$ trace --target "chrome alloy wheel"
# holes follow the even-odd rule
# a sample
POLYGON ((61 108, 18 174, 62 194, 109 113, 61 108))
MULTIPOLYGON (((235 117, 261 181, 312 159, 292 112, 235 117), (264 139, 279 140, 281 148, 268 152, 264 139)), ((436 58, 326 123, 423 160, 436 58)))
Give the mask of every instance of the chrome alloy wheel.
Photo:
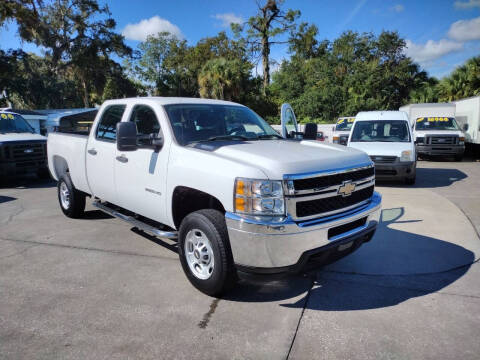
POLYGON ((214 267, 214 256, 212 246, 206 235, 200 229, 191 229, 186 236, 184 246, 184 251, 188 265, 192 273, 199 279, 204 280, 208 279, 212 275, 214 267))
POLYGON ((70 193, 67 186, 65 182, 62 181, 61 185, 60 183, 60 199, 62 207, 66 210, 68 210, 70 206, 70 193))

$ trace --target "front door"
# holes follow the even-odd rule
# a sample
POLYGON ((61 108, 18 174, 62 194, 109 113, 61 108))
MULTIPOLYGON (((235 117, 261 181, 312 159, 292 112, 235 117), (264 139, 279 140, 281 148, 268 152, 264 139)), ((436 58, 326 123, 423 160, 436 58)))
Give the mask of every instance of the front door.
POLYGON ((162 131, 156 111, 148 105, 135 105, 131 110, 126 120, 136 123, 138 138, 138 149, 134 151, 121 151, 117 150, 115 162, 115 174, 117 194, 119 205, 143 216, 163 223, 167 222, 165 204, 166 177, 167 173, 169 141, 165 139, 164 146, 160 149, 156 149, 150 145, 150 141, 146 139, 149 135, 162 136, 162 131))
POLYGON ((96 129, 92 129, 92 133, 88 139, 86 159, 87 175, 90 188, 94 196, 106 201, 116 204, 117 202, 114 177, 114 166, 116 150, 116 124, 121 121, 127 105, 121 104, 115 105, 111 105, 105 108, 97 125, 96 129))
POLYGON ((281 111, 281 118, 282 136, 285 138, 295 138, 295 136, 298 131, 298 127, 295 115, 292 108, 289 104, 282 104, 281 111))

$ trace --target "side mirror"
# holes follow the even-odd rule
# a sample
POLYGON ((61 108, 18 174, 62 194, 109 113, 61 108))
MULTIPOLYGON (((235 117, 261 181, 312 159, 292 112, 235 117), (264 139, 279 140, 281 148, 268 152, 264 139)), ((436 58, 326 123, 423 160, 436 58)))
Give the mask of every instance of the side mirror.
POLYGON ((136 124, 132 122, 118 122, 116 126, 117 140, 117 149, 120 151, 133 151, 137 149, 137 131, 136 124))
POLYGON ((469 128, 469 127, 468 123, 464 123, 466 124, 463 124, 463 131, 467 131, 469 128))

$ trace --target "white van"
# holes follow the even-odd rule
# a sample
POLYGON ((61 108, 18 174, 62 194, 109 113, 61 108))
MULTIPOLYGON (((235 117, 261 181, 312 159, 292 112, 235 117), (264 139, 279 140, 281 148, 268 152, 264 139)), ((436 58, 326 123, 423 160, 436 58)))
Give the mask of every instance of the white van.
POLYGON ((408 117, 406 113, 402 111, 371 111, 357 113, 348 141, 348 146, 365 151, 370 157, 375 164, 376 179, 380 180, 385 179, 402 180, 409 184, 414 184, 416 176, 416 155, 415 146, 408 117))

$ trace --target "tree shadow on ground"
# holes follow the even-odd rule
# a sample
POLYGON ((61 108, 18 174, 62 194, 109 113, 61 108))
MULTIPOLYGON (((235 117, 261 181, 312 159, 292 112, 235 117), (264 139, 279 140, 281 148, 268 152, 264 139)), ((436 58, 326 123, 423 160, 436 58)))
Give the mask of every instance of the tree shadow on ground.
POLYGON ((377 233, 371 241, 352 254, 341 260, 346 266, 340 268, 335 263, 313 273, 294 276, 269 282, 259 281, 243 281, 230 293, 225 296, 225 300, 247 302, 260 302, 281 301, 301 297, 292 303, 284 302, 280 306, 295 308, 330 311, 340 311, 370 309, 392 306, 414 297, 422 296, 439 290, 452 283, 465 274, 474 260, 474 253, 461 246, 435 238, 390 228, 389 225, 398 223, 404 212, 402 208, 383 210, 377 233), (367 274, 361 273, 367 268, 367 274), (360 257, 362 249, 365 253, 360 257))
POLYGON ((3 203, 4 203, 17 200, 18 199, 13 197, 7 196, 1 196, 0 194, 0 204, 3 203))
POLYGON ((31 175, 30 177, 29 175, 21 177, 13 177, 0 180, 0 189, 20 189, 47 188, 56 187, 56 181, 50 178, 48 179, 40 179, 36 176, 31 175))

